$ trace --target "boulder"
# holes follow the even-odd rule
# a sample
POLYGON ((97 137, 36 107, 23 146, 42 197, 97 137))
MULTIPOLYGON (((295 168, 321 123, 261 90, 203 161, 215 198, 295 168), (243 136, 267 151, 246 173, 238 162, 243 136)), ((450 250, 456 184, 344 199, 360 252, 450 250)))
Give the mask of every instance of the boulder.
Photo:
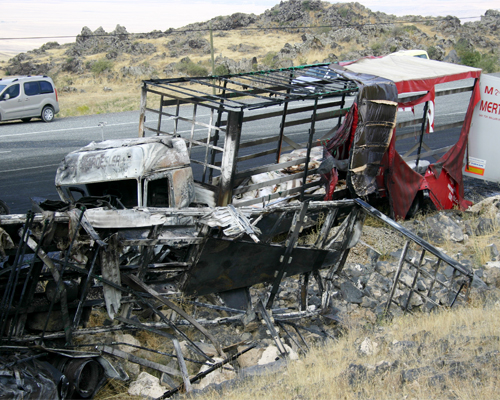
MULTIPOLYGON (((251 367, 259 364, 259 360, 263 357, 262 356, 265 350, 264 348, 253 348, 240 356, 237 360, 240 367, 243 368, 251 367)), ((241 346, 238 347, 238 352, 242 351, 247 347, 241 346)))
MULTIPOLYGON (((197 383, 193 385, 193 388, 202 389, 211 384, 219 384, 225 381, 230 380, 236 378, 236 373, 233 368, 230 364, 225 364, 224 369, 220 368, 210 373, 203 378, 197 383)), ((210 363, 206 363, 208 364, 202 366, 199 372, 203 372, 210 368, 210 363)), ((214 357, 213 359, 216 363, 224 360, 222 358, 214 357)))
POLYGON ((350 281, 346 280, 346 281, 342 282, 340 286, 340 289, 344 300, 350 303, 355 303, 360 304, 362 301, 363 296, 363 292, 355 286, 350 281))
MULTIPOLYGON (((257 365, 265 365, 276 361, 282 358, 282 356, 277 347, 273 345, 266 347, 261 357, 258 361, 257 365)), ((296 352, 288 346, 289 345, 284 344, 285 349, 288 353, 289 359, 294 360, 298 359, 298 356, 296 352)))
POLYGON ((129 385, 128 394, 132 396, 140 396, 154 399, 159 397, 163 395, 166 390, 160 384, 159 379, 150 374, 146 372, 141 372, 136 380, 129 385))
POLYGON ((138 348, 132 346, 128 346, 128 344, 136 346, 141 346, 141 345, 140 341, 130 334, 124 334, 120 332, 116 332, 114 336, 115 336, 115 340, 116 342, 125 343, 121 345, 118 345, 118 349, 125 352, 132 353, 138 350, 138 348))
POLYGON ((368 356, 374 355, 378 354, 380 350, 379 347, 378 343, 374 341, 367 337, 366 337, 360 345, 358 349, 358 350, 361 355, 368 356))
POLYGON ((425 223, 425 227, 418 233, 422 238, 439 243, 443 243, 444 241, 463 242, 465 238, 462 229, 457 222, 456 222, 449 216, 443 213, 440 213, 435 216, 426 218, 425 223))
POLYGON ((459 64, 460 62, 460 58, 457 53, 456 50, 452 49, 443 59, 444 62, 459 64))

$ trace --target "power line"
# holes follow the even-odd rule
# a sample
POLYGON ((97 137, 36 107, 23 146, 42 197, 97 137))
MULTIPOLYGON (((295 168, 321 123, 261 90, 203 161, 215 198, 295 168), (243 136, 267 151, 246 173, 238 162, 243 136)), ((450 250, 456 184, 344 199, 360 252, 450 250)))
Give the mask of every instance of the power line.
MULTIPOLYGON (((369 26, 391 25, 400 24, 434 22, 438 22, 447 20, 447 18, 429 18, 417 20, 385 22, 356 24, 330 25, 298 26, 261 27, 224 28, 195 28, 176 30, 168 30, 164 32, 160 31, 163 35, 180 34, 192 32, 226 31, 237 31, 260 30, 285 30, 294 29, 305 30, 331 28, 331 29, 354 28, 359 28, 369 26)), ((0 37, 0 40, 36 40, 42 39, 46 40, 51 39, 62 39, 82 37, 88 38, 95 37, 118 37, 135 35, 145 35, 154 34, 155 30, 151 32, 139 33, 115 33, 81 35, 83 34, 73 35, 49 36, 15 37, 10 37, 4 38, 0 37)), ((480 18, 482 16, 475 16, 473 17, 457 17, 459 20, 480 18)))
MULTIPOLYGON (((81 35, 69 35, 67 36, 51 36, 43 37, 45 36, 35 37, 16 37, 4 38, 0 38, 0 40, 25 40, 44 39, 51 39, 70 38, 75 38, 81 35)), ((94 35, 97 36, 109 36, 107 35, 94 35)))

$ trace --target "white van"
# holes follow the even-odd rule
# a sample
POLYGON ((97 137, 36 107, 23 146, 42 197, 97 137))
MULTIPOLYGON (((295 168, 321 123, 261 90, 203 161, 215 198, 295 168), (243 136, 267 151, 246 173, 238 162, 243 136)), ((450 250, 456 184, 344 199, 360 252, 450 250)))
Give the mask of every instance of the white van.
POLYGON ((29 121, 33 118, 40 118, 46 122, 51 122, 59 111, 58 97, 57 91, 51 78, 44 76, 23 76, 4 79, 0 79, 0 121, 20 119, 25 122, 29 121))

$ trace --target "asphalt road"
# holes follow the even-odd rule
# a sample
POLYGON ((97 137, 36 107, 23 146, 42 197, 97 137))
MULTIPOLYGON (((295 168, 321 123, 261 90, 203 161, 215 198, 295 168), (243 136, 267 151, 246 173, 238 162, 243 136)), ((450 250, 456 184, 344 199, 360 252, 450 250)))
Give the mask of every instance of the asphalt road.
POLYGON ((29 124, 15 121, 0 123, 0 198, 6 202, 10 209, 11 213, 24 213, 31 209, 31 198, 36 196, 54 200, 59 200, 54 184, 55 173, 60 162, 66 154, 86 145, 92 141, 99 141, 104 139, 138 137, 138 131, 139 111, 113 114, 56 119, 51 123, 45 123, 39 120, 32 120, 29 124), (106 122, 105 126, 99 128, 99 122, 106 122))
MULTIPOLYGON (((31 198, 38 197, 54 200, 59 200, 54 184, 55 173, 60 162, 66 154, 84 146, 93 141, 138 137, 139 111, 56 119, 51 123, 46 123, 36 120, 26 123, 16 121, 0 123, 0 198, 6 202, 12 213, 24 213, 31 209, 31 198)), ((446 96, 436 104, 436 121, 440 123, 452 122, 464 116, 467 105, 469 93, 464 93, 464 101, 448 100, 446 96)), ((253 123, 244 128, 243 135, 247 138, 252 139, 278 133, 279 117, 263 122, 253 123)), ((441 132, 435 139, 443 146, 456 140, 459 130, 441 132)), ((289 128, 286 133, 295 140, 305 142, 307 133, 302 126, 289 128)), ((331 129, 332 122, 317 123, 316 131, 320 134, 331 129)), ((412 146, 416 139, 410 138, 398 144, 400 152, 412 146)), ((206 129, 196 129, 195 136, 200 138, 206 135, 206 129)), ((154 116, 147 115, 147 125, 155 126, 154 116)), ((183 136, 188 135, 190 130, 181 126, 179 132, 183 136)), ((398 121, 414 117, 408 113, 408 115, 398 115, 398 121)), ((209 116, 201 114, 197 117, 208 120, 209 116)), ((418 107, 415 112, 418 117, 422 113, 418 107)))

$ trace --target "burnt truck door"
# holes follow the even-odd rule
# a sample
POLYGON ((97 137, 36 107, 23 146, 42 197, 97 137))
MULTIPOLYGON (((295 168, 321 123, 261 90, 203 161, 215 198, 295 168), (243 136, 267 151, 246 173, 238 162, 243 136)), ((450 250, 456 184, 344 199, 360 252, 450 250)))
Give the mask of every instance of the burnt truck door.
POLYGON ((194 186, 191 167, 186 167, 153 174, 144 178, 142 188, 142 205, 148 207, 177 207, 175 208, 187 207, 193 202, 195 197, 194 192, 194 186))

